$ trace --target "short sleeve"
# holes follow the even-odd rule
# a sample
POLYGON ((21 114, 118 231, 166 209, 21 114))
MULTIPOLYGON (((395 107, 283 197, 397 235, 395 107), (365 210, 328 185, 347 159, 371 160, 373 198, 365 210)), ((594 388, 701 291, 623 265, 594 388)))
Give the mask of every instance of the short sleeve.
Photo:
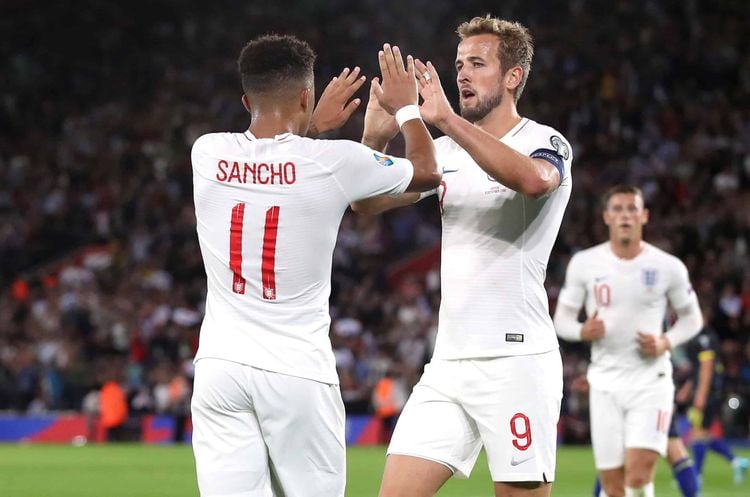
POLYGON ((552 128, 547 127, 543 127, 533 141, 530 148, 529 157, 543 160, 551 164, 558 170, 560 178, 560 184, 569 181, 573 158, 572 149, 568 141, 558 132, 552 128))
POLYGON ((351 202, 379 195, 396 195, 404 192, 411 182, 414 172, 413 165, 408 159, 396 157, 381 153, 357 142, 342 140, 330 142, 337 157, 333 173, 345 196, 351 202))

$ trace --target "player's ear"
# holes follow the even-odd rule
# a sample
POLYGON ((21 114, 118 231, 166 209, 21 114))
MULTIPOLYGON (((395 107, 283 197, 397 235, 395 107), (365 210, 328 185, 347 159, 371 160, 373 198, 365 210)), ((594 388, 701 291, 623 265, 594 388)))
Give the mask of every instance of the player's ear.
POLYGON ((301 108, 305 111, 307 111, 309 107, 314 106, 314 102, 312 98, 312 92, 311 88, 303 88, 300 93, 300 102, 301 108))
POLYGON ((512 91, 516 89, 519 85, 523 77, 523 69, 519 66, 515 66, 506 72, 505 79, 505 85, 507 89, 512 91))
POLYGON ((642 224, 647 224, 649 220, 649 216, 650 214, 648 209, 644 208, 643 210, 643 214, 642 219, 643 219, 642 224))
POLYGON ((248 113, 251 113, 251 104, 246 94, 243 94, 241 99, 244 106, 248 113))

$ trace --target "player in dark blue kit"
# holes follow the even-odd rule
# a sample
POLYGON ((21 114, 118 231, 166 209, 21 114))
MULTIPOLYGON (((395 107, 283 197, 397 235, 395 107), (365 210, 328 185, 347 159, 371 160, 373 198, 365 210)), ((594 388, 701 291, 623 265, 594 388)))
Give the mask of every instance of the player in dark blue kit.
POLYGON ((701 474, 706 454, 708 450, 714 451, 732 464, 735 484, 741 484, 750 466, 748 459, 734 455, 724 438, 715 438, 710 432, 710 428, 714 421, 719 415, 724 393, 724 367, 717 353, 718 349, 718 342, 714 333, 710 329, 706 329, 699 335, 686 345, 686 354, 690 364, 691 377, 687 380, 688 384, 692 384, 692 402, 686 412, 693 428, 693 450, 697 473, 701 474))

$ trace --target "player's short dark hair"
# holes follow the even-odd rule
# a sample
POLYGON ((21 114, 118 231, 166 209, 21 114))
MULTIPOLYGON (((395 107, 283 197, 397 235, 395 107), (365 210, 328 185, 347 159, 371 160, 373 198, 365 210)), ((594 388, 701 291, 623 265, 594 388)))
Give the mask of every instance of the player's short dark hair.
POLYGON ((498 54, 501 70, 504 72, 519 65, 523 70, 521 81, 515 90, 514 99, 517 103, 523 91, 530 73, 534 50, 533 38, 526 27, 519 23, 500 19, 487 14, 483 17, 476 17, 459 25, 457 29, 457 33, 461 40, 474 36, 485 34, 495 35, 499 40, 498 54))
POLYGON ((240 54, 238 61, 238 67, 243 91, 247 94, 257 94, 286 88, 291 84, 302 86, 312 84, 313 78, 313 67, 316 55, 308 43, 290 35, 283 35, 267 34, 254 39, 245 45, 240 54))
POLYGON ((620 184, 612 187, 606 191, 602 198, 602 206, 605 210, 611 197, 617 194, 631 194, 639 196, 643 199, 643 195, 642 191, 639 187, 631 185, 620 184))

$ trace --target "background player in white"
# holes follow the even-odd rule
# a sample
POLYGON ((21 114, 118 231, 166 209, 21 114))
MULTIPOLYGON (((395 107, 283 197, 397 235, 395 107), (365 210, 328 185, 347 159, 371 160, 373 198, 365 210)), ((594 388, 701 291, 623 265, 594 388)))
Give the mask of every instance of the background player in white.
MULTIPOLYGON (((456 64, 461 116, 454 113, 446 97, 434 66, 417 61, 423 118, 446 134, 435 143, 444 177, 437 193, 442 212, 442 293, 437 340, 433 358, 411 396, 397 424, 389 449, 380 496, 430 497, 453 475, 467 477, 483 444, 486 449, 496 496, 548 496, 555 471, 556 430, 562 393, 561 359, 543 284, 546 266, 570 194, 572 154, 566 140, 555 130, 518 115, 516 106, 531 68, 533 49, 531 36, 523 25, 489 17, 478 17, 460 25, 456 64)), ((367 107, 364 141, 383 148, 397 127, 374 103, 367 107)), ((382 197, 352 205, 358 212, 373 213, 418 200, 416 195, 405 195, 397 199, 382 197)))
MULTIPOLYGON (((674 479, 683 497, 698 497, 700 494, 700 486, 698 474, 694 463, 680 435, 678 424, 678 418, 677 413, 673 411, 670 425, 668 433, 668 440, 666 452, 666 460, 670 465, 674 479)), ((594 488, 593 497, 600 497, 602 488, 600 479, 597 474, 594 488)), ((675 405, 678 405, 677 399, 680 399, 680 390, 676 384, 675 405)))
POLYGON ((674 388, 669 350, 695 336, 702 327, 702 315, 685 266, 675 257, 642 240, 642 227, 649 220, 641 191, 633 186, 615 186, 604 195, 604 221, 609 230, 609 241, 573 255, 568 267, 565 284, 559 296, 554 321, 559 336, 567 340, 592 341, 591 360, 587 375, 590 386, 591 435, 596 466, 600 473, 604 495, 611 497, 654 496, 653 475, 658 456, 666 454, 668 429, 673 408, 674 388), (665 334, 661 333, 668 302, 676 313, 677 319, 665 334), (584 323, 578 322, 578 313, 584 305, 588 318, 584 323))
POLYGON ((328 332, 330 321, 328 313, 332 254, 340 221, 350 202, 379 194, 396 194, 433 188, 440 182, 432 141, 414 105, 418 98, 412 57, 405 68, 399 50, 386 45, 378 55, 384 82, 374 86, 381 105, 401 119, 407 159, 388 157, 355 142, 305 139, 314 104, 313 68, 314 54, 308 44, 290 36, 264 36, 247 43, 238 60, 244 94, 241 100, 253 117, 246 133, 214 133, 199 137, 192 149, 194 192, 198 236, 208 278, 208 294, 196 362, 192 411, 194 428, 193 443, 200 491, 202 496, 271 496, 302 497, 343 497, 345 480, 344 413, 328 332))

